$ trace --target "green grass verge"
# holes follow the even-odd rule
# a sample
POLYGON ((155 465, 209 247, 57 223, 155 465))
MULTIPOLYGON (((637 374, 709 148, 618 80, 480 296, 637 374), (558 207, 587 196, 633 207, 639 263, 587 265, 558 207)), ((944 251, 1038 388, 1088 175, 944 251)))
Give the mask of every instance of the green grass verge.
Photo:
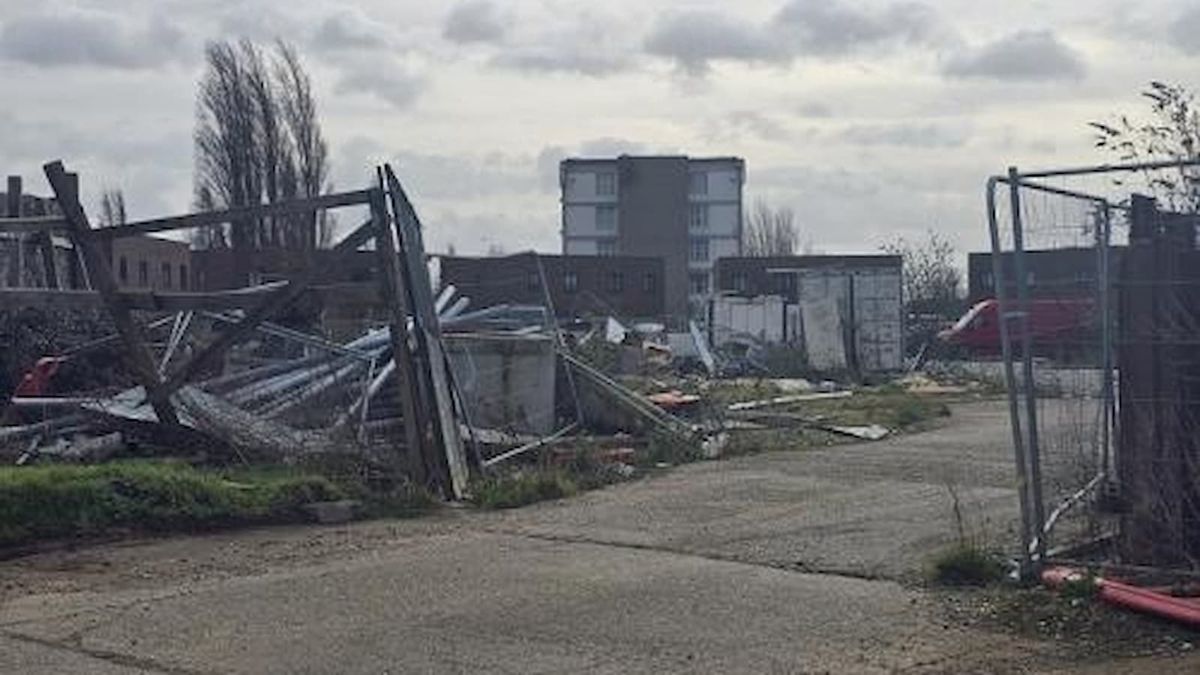
POLYGON ((286 470, 261 470, 247 469, 231 472, 201 470, 182 463, 131 461, 92 466, 58 465, 0 468, 0 546, 9 547, 43 539, 95 536, 123 530, 149 531, 198 530, 235 525, 304 521, 303 505, 345 498, 348 492, 323 476, 286 470))
POLYGON ((476 505, 485 509, 510 509, 538 502, 571 496, 579 492, 579 487, 565 472, 549 470, 534 470, 508 475, 486 478, 476 481, 472 488, 473 500, 476 505))

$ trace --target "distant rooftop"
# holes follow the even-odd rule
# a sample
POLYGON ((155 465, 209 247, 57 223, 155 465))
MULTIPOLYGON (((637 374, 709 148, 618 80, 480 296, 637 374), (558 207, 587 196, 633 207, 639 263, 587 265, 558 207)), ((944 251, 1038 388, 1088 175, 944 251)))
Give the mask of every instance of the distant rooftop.
POLYGON ((615 157, 572 157, 563 159, 561 164, 586 163, 597 163, 612 162, 623 159, 637 160, 652 159, 682 159, 691 162, 729 162, 744 163, 744 159, 736 156, 714 156, 696 157, 678 154, 672 155, 636 155, 622 154, 615 157))

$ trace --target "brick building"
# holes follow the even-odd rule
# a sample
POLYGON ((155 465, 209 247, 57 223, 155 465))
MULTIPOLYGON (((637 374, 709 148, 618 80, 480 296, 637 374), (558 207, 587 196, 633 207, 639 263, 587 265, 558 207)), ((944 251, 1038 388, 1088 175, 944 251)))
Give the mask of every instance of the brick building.
MULTIPOLYGON (((1026 251, 1023 256, 1028 291, 1032 297, 1075 297, 1096 294, 1099 269, 1098 249, 1090 247, 1068 248, 1026 251)), ((972 304, 982 300, 997 297, 992 255, 989 251, 968 254, 968 299, 972 304)), ((1015 260, 1011 251, 1001 255, 1002 274, 1008 282, 1007 289, 1008 297, 1015 297, 1017 292, 1015 281, 1015 260)), ((1111 247, 1109 251, 1109 270, 1118 271, 1124 247, 1111 247)))
POLYGON ((543 270, 557 316, 567 318, 594 315, 613 315, 625 318, 659 318, 665 314, 663 261, 659 258, 626 256, 564 255, 543 255, 530 253, 503 257, 440 257, 441 285, 454 284, 462 294, 471 298, 472 307, 479 308, 506 303, 544 305, 546 300, 542 276, 543 270))
POLYGON ((116 239, 110 243, 109 255, 112 272, 119 289, 132 291, 143 290, 168 292, 193 290, 193 276, 192 253, 188 243, 151 236, 135 236, 116 239))

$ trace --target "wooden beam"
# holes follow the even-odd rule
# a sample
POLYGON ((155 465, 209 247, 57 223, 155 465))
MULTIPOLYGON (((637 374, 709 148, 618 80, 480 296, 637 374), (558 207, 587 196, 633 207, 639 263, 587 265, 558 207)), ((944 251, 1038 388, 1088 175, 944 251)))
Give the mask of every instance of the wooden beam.
POLYGON ((66 233, 69 228, 66 220, 58 217, 34 216, 22 217, 11 216, 0 218, 0 232, 15 233, 60 232, 66 233))
POLYGON ((401 185, 389 166, 384 165, 388 193, 394 216, 394 225, 402 256, 401 260, 409 290, 418 337, 430 374, 433 398, 437 413, 435 418, 449 473, 453 497, 458 500, 468 496, 470 475, 465 456, 448 373, 449 363, 443 349, 439 322, 434 310, 434 301, 419 220, 401 185))
POLYGON ((99 294, 125 346, 125 356, 135 377, 148 393, 151 404, 160 422, 172 426, 178 426, 177 418, 152 356, 146 345, 142 328, 132 319, 129 309, 120 299, 107 257, 100 246, 89 238, 90 224, 78 198, 77 183, 70 179, 60 160, 45 164, 44 170, 69 227, 69 232, 75 246, 79 247, 91 276, 91 281, 99 294))
POLYGON ((382 176, 379 180, 380 188, 373 197, 371 205, 377 259, 379 264, 379 280, 380 292, 391 318, 389 328, 393 361, 396 367, 396 385, 402 408, 404 435, 409 468, 413 480, 419 484, 428 485, 434 473, 427 461, 429 454, 425 437, 427 415, 424 409, 424 402, 409 342, 408 320, 409 314, 396 253, 395 240, 391 230, 387 210, 382 191, 382 176))
POLYGON ((236 225, 265 217, 368 204, 370 190, 360 190, 276 203, 214 211, 203 212, 136 222, 116 227, 110 227, 93 230, 90 236, 102 240, 108 240, 173 230, 196 228, 229 223, 236 225))
MULTIPOLYGON (((21 204, 22 180, 20 176, 8 176, 7 185, 5 214, 11 218, 21 218, 21 204)), ((18 235, 15 250, 15 259, 10 263, 15 274, 11 274, 10 278, 2 281, 7 285, 24 285, 23 270, 23 239, 18 235)))

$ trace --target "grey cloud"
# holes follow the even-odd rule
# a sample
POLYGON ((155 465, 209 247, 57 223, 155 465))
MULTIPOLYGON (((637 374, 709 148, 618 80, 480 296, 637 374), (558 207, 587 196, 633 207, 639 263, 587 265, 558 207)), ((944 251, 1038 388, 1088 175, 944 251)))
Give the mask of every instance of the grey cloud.
POLYGON ((39 66, 96 66, 135 69, 153 68, 181 57, 187 52, 186 37, 181 30, 161 17, 152 18, 142 27, 128 26, 112 14, 74 11, 67 13, 28 14, 7 19, 0 28, 0 57, 39 66))
POLYGON ((937 44, 948 38, 950 32, 930 5, 914 2, 898 2, 868 9, 842 0, 794 0, 785 5, 766 22, 752 23, 730 15, 707 11, 674 12, 660 17, 645 42, 645 50, 651 54, 672 59, 689 75, 703 75, 709 70, 711 62, 725 60, 755 63, 788 63, 801 56, 840 57, 870 49, 884 49, 902 44, 937 44))
POLYGON ((629 53, 637 51, 625 44, 627 31, 615 17, 602 13, 584 12, 579 14, 560 17, 557 23, 534 39, 508 46, 492 58, 492 65, 518 70, 545 73, 579 74, 600 77, 627 70, 634 64, 629 53))
POLYGON ((943 74, 956 78, 982 78, 1019 81, 1046 81, 1079 80, 1085 78, 1087 68, 1078 52, 1064 43, 1050 30, 1021 30, 977 48, 964 50, 952 56, 944 63, 943 74))
POLYGON ((1175 47, 1188 54, 1195 54, 1200 53, 1200 7, 1193 7, 1178 15, 1170 24, 1168 28, 1168 35, 1171 42, 1175 47))
POLYGON ((782 8, 776 16, 775 23, 787 36, 797 53, 826 56, 840 56, 863 49, 896 43, 925 43, 937 39, 942 31, 941 22, 936 12, 929 5, 913 2, 902 2, 869 10, 836 0, 794 0, 782 8))
POLYGON ((837 132, 836 138, 844 142, 865 146, 900 146, 916 148, 950 148, 963 146, 971 136, 967 129, 937 124, 924 124, 898 123, 899 124, 851 125, 837 132))
POLYGON ((323 19, 311 38, 311 44, 315 49, 332 51, 377 48, 385 45, 386 41, 383 35, 383 27, 354 10, 347 10, 329 16, 323 19))
POLYGON ((567 148, 560 146, 546 146, 539 153, 536 161, 539 180, 539 187, 542 193, 553 193, 559 189, 559 163, 568 156, 567 148))
POLYGON ((833 110, 831 106, 823 102, 808 102, 800 105, 797 110, 798 114, 802 117, 811 118, 827 118, 833 116, 833 110))
POLYGON ((532 47, 512 49, 496 56, 491 60, 494 65, 517 70, 552 73, 556 72, 575 73, 591 76, 603 76, 622 71, 628 68, 632 61, 622 56, 599 53, 586 46, 573 47, 532 47))
POLYGON ((446 39, 459 44, 474 43, 499 43, 503 41, 507 27, 496 6, 491 0, 464 0, 456 5, 446 17, 442 35, 446 39))
POLYGON ((222 12, 218 20, 219 35, 223 37, 247 38, 264 41, 273 40, 280 36, 302 35, 307 33, 309 27, 306 22, 310 17, 299 18, 296 11, 284 12, 267 2, 241 2, 222 12))
POLYGON ((449 199, 456 200, 485 198, 501 195, 535 192, 537 185, 533 157, 506 155, 498 152, 482 156, 402 152, 393 155, 394 166, 407 183, 412 185, 414 193, 433 200, 449 199))
POLYGON ((623 154, 634 155, 645 154, 651 151, 650 146, 642 142, 616 137, 601 137, 583 141, 578 148, 578 155, 590 157, 604 157, 617 156, 623 154))
POLYGON ((791 132, 774 117, 755 110, 739 110, 729 113, 713 123, 708 124, 708 136, 715 141, 726 142, 738 140, 748 135, 767 141, 782 141, 791 137, 791 132))
POLYGON ((659 18, 644 44, 645 50, 651 54, 671 59, 685 72, 691 75, 705 75, 710 67, 710 62, 720 60, 732 60, 752 62, 778 62, 787 60, 789 53, 770 31, 761 26, 727 15, 708 11, 689 11, 669 14, 659 18))
POLYGON ((404 73, 399 66, 381 67, 372 70, 361 69, 346 72, 335 86, 335 94, 363 94, 372 95, 389 103, 399 109, 409 108, 415 102, 425 85, 424 79, 404 73))

